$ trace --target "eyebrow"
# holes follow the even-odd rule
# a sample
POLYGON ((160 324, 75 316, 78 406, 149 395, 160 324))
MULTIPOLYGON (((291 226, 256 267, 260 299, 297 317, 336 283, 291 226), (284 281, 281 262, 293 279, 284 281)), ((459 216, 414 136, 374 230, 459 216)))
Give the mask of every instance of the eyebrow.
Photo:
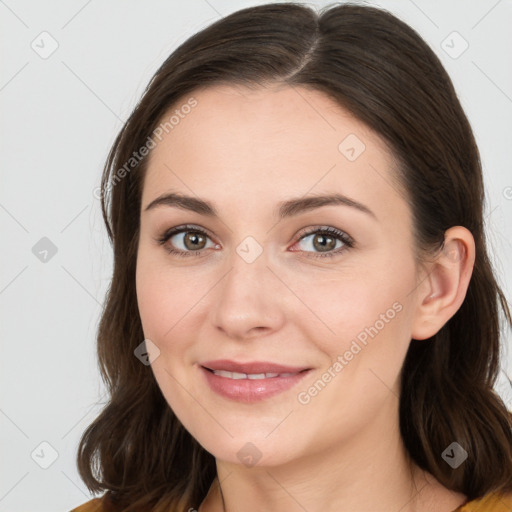
MULTIPOLYGON (((334 193, 336 194, 309 196, 305 196, 284 201, 278 204, 276 215, 281 219, 298 215, 305 212, 325 206, 334 205, 342 205, 354 208, 372 217, 377 220, 375 213, 363 204, 342 194, 334 193)), ((219 217, 218 212, 211 202, 195 197, 174 193, 167 193, 160 196, 155 199, 145 207, 144 211, 148 211, 161 206, 174 207, 194 212, 210 217, 219 217)))

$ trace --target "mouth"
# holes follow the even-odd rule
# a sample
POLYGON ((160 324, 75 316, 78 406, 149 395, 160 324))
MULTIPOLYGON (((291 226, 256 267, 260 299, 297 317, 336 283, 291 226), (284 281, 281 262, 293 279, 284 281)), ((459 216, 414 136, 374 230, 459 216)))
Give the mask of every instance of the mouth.
POLYGON ((304 367, 295 367, 266 362, 238 363, 226 360, 219 360, 202 363, 199 367, 211 390, 227 399, 248 403, 266 399, 286 391, 293 387, 313 369, 304 367))
POLYGON ((273 374, 281 375, 284 374, 295 374, 311 368, 304 366, 292 366, 263 361, 256 361, 243 363, 225 359, 220 360, 207 361, 200 364, 205 368, 212 371, 221 371, 240 374, 250 375, 273 374))
MULTIPOLYGON (((273 372, 265 373, 256 373, 250 374, 235 372, 231 372, 223 370, 213 370, 205 367, 205 369, 213 373, 213 374, 232 379, 239 380, 246 379, 257 380, 280 377, 288 377, 298 374, 296 373, 271 373, 273 372)), ((301 371, 307 371, 306 369, 301 371)))

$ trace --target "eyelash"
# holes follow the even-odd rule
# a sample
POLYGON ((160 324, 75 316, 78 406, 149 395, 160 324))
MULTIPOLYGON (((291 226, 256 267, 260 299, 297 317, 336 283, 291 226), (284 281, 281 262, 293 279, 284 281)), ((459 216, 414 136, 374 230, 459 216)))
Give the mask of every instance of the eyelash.
MULTIPOLYGON (((313 253, 312 257, 333 257, 353 247, 354 243, 353 239, 345 233, 333 227, 326 227, 318 228, 306 230, 299 233, 299 237, 296 243, 300 242, 304 238, 312 234, 324 234, 332 236, 343 242, 344 246, 336 250, 323 253, 313 253)), ((206 249, 195 251, 182 251, 171 248, 165 245, 168 240, 173 236, 177 234, 191 232, 200 234, 208 238, 210 238, 207 232, 200 228, 190 225, 185 225, 172 228, 164 233, 161 237, 157 238, 157 242, 164 247, 168 253, 179 257, 200 256, 206 249)), ((310 254, 310 251, 302 251, 310 254)))

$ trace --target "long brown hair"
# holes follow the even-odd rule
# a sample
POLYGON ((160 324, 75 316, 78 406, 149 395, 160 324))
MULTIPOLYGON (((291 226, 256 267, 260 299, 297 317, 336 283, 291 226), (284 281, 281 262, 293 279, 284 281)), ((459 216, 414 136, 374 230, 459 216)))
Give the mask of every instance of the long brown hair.
POLYGON ((512 492, 512 415, 493 388, 499 369, 500 337, 500 305, 509 326, 512 322, 507 302, 495 278, 487 250, 484 229, 484 193, 480 158, 473 133, 450 79, 436 55, 413 29, 383 9, 351 4, 333 5, 318 11, 295 3, 279 3, 241 9, 195 34, 175 50, 158 69, 110 150, 102 178, 102 212, 114 252, 114 271, 97 335, 99 365, 109 393, 109 402, 82 436, 77 456, 78 470, 91 492, 107 491, 112 511, 185 511, 200 504, 216 474, 215 459, 187 432, 164 399, 151 370, 134 356, 134 350, 144 338, 138 311, 135 283, 141 195, 147 159, 130 160, 156 130, 163 116, 199 88, 222 83, 256 87, 273 82, 323 92, 376 132, 390 147, 398 163, 396 178, 406 193, 413 216, 417 256, 420 262, 442 248, 445 230, 458 224, 470 230, 476 243, 476 261, 465 300, 455 315, 429 340, 412 340, 403 366, 400 405, 400 429, 406 449, 417 466, 431 473, 446 487, 474 499, 493 491, 512 492), (440 455, 455 440, 468 452, 468 460, 453 470, 440 455))

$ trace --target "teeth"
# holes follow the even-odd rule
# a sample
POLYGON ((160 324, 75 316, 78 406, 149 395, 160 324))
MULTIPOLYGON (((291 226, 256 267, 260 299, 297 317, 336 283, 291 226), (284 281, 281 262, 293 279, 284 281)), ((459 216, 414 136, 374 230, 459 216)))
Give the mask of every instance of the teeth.
MULTIPOLYGON (((249 379, 253 379, 254 380, 268 378, 268 376, 264 373, 262 374, 248 374, 245 376, 249 379)), ((278 375, 270 374, 268 375, 276 376, 278 375)))
POLYGON ((267 373, 253 374, 249 374, 234 372, 230 372, 222 370, 213 370, 214 374, 224 377, 238 380, 243 379, 256 380, 268 378, 281 377, 287 377, 295 375, 294 373, 285 373, 281 374, 277 373, 267 373))

